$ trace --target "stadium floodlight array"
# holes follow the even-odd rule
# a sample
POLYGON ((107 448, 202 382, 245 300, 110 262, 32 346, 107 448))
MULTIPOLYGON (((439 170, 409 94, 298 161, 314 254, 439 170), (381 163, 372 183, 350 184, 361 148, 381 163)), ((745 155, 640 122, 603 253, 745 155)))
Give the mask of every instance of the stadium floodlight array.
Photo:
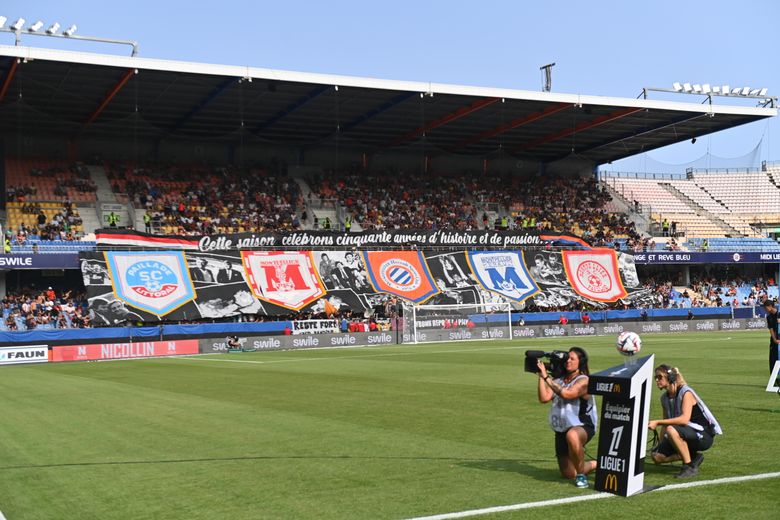
MULTIPOLYGON (((728 84, 711 86, 710 84, 697 84, 674 82, 672 86, 673 91, 679 93, 684 93, 704 95, 736 96, 745 97, 762 98, 767 96, 768 88, 752 88, 748 86, 731 88, 728 84)), ((650 90, 663 90, 661 89, 647 89, 650 90)))
POLYGON ((39 20, 29 26, 24 30, 26 20, 21 17, 7 27, 5 25, 8 20, 6 16, 0 16, 0 32, 11 33, 15 35, 15 45, 20 47, 22 35, 33 35, 55 37, 97 42, 119 44, 132 46, 132 56, 137 56, 138 52, 138 45, 137 41, 97 37, 81 36, 76 36, 77 27, 74 23, 60 33, 59 32, 61 25, 57 22, 52 23, 43 33, 41 30, 44 26, 44 22, 39 20))

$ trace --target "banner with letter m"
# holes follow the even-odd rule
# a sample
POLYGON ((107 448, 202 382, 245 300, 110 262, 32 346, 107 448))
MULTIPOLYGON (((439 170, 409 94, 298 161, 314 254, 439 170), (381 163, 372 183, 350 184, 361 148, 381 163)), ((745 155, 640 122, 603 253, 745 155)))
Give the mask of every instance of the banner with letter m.
POLYGON ((540 289, 531 277, 526 267, 522 251, 468 251, 467 258, 471 269, 477 281, 487 290, 501 295, 510 300, 520 303, 537 293, 540 289))

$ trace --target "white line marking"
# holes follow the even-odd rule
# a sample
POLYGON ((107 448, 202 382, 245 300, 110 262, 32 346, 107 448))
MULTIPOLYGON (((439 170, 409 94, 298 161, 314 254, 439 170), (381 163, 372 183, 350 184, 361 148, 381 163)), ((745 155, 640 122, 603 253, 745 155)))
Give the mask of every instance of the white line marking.
MULTIPOLYGON (((236 363, 267 364, 299 362, 329 360, 356 359, 378 357, 389 357, 428 354, 441 354, 488 351, 493 350, 509 350, 543 348, 545 345, 532 345, 521 345, 498 347, 484 347, 465 349, 452 349, 441 351, 424 351, 412 350, 400 352, 343 356, 304 358, 258 361, 227 359, 219 357, 206 357, 204 356, 222 355, 218 353, 213 353, 206 354, 202 357, 168 357, 164 359, 183 359, 199 361, 230 362, 236 363)), ((358 349, 373 348, 375 347, 324 347, 298 350, 314 351, 326 349, 358 349)), ((725 341, 728 339, 718 338, 720 339, 699 339, 677 340, 678 343, 725 341)), ((398 348, 423 349, 430 348, 430 344, 425 346, 409 345, 399 345, 398 348)), ((162 358, 143 358, 159 360, 162 358)))
MULTIPOLYGON (((527 509, 557 505, 608 498, 616 496, 608 493, 597 493, 587 495, 533 502, 486 508, 421 517, 416 517, 408 520, 443 520, 483 515, 501 512, 527 509)), ((691 488, 712 485, 726 484, 730 483, 775 478, 780 478, 780 472, 759 474, 725 478, 668 485, 650 491, 656 492, 691 488)))
MULTIPOLYGON (((380 357, 403 356, 426 354, 442 354, 449 353, 478 352, 490 350, 500 350, 523 349, 529 348, 524 346, 511 346, 507 347, 492 347, 473 349, 463 349, 439 351, 429 351, 425 352, 413 351, 372 354, 324 357, 287 359, 262 361, 240 360, 223 359, 215 357, 197 357, 176 358, 183 359, 201 361, 207 361, 243 363, 256 363, 265 364, 312 361, 331 360, 354 359, 380 357)), ((361 347, 349 347, 352 348, 363 348, 361 347)))
POLYGON ((0 520, 6 520, 6 518, 0 510, 0 520))

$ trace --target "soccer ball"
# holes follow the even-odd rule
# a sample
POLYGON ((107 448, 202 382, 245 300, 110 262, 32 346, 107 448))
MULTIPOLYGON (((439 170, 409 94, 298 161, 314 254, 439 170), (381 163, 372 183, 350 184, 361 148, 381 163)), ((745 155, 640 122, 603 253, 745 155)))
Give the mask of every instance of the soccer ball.
POLYGON ((626 356, 632 356, 640 352, 641 348, 641 338, 637 333, 628 331, 620 334, 616 341, 616 347, 619 353, 626 356))

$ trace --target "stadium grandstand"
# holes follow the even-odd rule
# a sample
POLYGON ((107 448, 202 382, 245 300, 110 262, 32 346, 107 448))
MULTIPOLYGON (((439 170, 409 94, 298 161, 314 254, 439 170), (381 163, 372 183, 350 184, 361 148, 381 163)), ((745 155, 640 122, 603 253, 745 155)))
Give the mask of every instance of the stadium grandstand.
MULTIPOLYGON (((588 247, 604 247, 635 255, 644 288, 660 296, 644 306, 714 306, 720 293, 708 287, 732 288, 740 304, 776 293, 777 262, 749 261, 744 271, 705 269, 708 257, 687 261, 673 281, 648 254, 668 252, 748 254, 780 252, 772 235, 780 222, 780 167, 766 162, 760 169, 690 170, 684 175, 596 173, 601 164, 777 115, 774 106, 754 107, 616 98, 373 79, 4 46, 0 46, 1 167, 6 189, 3 202, 5 329, 88 327, 97 309, 87 305, 84 282, 90 276, 78 254, 116 249, 106 232, 132 231, 155 245, 226 235, 308 232, 361 233, 388 231, 512 232, 575 237, 588 247), (693 291, 695 283, 709 279, 707 291, 693 291), (50 285, 58 296, 52 301, 46 295, 50 285)), ((583 303, 545 305, 529 302, 523 310, 582 311, 583 303)), ((527 250, 560 250, 562 243, 547 239, 527 250)), ((333 283, 355 288, 361 280, 337 281, 333 283)))

